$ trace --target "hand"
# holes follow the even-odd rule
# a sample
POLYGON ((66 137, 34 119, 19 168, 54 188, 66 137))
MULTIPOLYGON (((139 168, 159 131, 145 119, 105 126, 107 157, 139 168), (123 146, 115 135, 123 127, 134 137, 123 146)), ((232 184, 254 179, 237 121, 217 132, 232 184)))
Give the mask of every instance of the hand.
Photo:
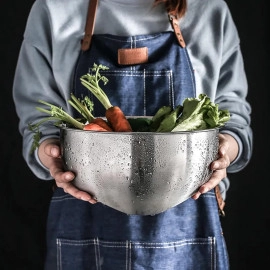
POLYGON ((227 176, 227 168, 230 164, 236 157, 238 153, 238 145, 236 141, 231 135, 227 134, 219 134, 219 140, 218 159, 212 162, 210 166, 212 171, 213 169, 213 173, 209 180, 198 189, 198 191, 191 197, 195 200, 199 198, 201 194, 205 193, 212 189, 219 184, 220 181, 227 176))
POLYGON ((72 183, 72 181, 75 177, 74 173, 70 171, 64 171, 64 167, 63 162, 61 158, 61 153, 59 141, 55 139, 49 139, 44 141, 43 141, 39 147, 38 151, 38 155, 41 161, 49 170, 51 175, 55 180, 57 186, 64 189, 65 192, 69 194, 78 199, 89 202, 93 204, 97 202, 91 195, 86 192, 80 190, 75 187, 72 183))

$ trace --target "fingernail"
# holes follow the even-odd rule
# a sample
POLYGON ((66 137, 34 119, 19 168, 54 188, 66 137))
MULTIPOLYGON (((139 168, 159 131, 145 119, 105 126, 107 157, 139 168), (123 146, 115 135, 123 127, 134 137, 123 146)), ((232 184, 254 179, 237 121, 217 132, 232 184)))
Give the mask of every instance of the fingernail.
POLYGON ((197 192, 199 193, 194 194, 192 197, 195 201, 196 200, 200 197, 201 193, 197 192))
POLYGON ((58 156, 58 149, 56 147, 52 147, 54 148, 51 148, 51 154, 54 156, 58 156))
POLYGON ((89 196, 83 196, 82 195, 81 200, 86 201, 90 201, 91 199, 91 197, 89 196))
POLYGON ((205 193, 209 191, 210 190, 206 187, 203 187, 201 193, 205 193))
POLYGON ((94 199, 90 199, 89 202, 89 203, 94 204, 98 202, 94 199))
POLYGON ((217 163, 213 163, 212 169, 215 170, 219 168, 217 167, 219 167, 217 163))
POLYGON ((220 153, 224 156, 226 152, 222 147, 220 150, 220 153))
POLYGON ((97 198, 95 197, 90 197, 92 198, 88 201, 93 204, 97 203, 97 198))
POLYGON ((65 180, 73 180, 73 175, 69 174, 66 174, 65 176, 65 180))

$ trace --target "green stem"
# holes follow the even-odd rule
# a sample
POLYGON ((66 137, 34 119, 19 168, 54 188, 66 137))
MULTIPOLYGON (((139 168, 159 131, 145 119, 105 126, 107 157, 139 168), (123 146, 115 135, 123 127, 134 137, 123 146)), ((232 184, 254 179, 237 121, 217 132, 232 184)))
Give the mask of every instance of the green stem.
POLYGON ((86 104, 84 103, 86 102, 81 101, 73 94, 71 94, 71 99, 73 100, 68 100, 68 101, 73 107, 74 108, 85 118, 86 118, 89 123, 93 121, 94 119, 94 117, 90 111, 90 109, 88 109, 86 104))
POLYGON ((99 82, 101 79, 104 83, 105 85, 108 81, 108 80, 105 76, 101 76, 99 72, 100 69, 104 70, 109 68, 103 66, 94 64, 93 70, 97 71, 96 72, 94 76, 88 73, 89 74, 84 75, 80 78, 82 85, 86 87, 87 89, 91 91, 94 96, 100 101, 106 110, 113 106, 112 105, 109 100, 107 96, 100 86, 99 87, 99 82))
POLYGON ((52 109, 48 110, 45 109, 40 107, 36 107, 36 109, 40 111, 51 115, 51 116, 70 124, 75 127, 79 129, 83 129, 84 125, 71 116, 62 109, 45 101, 39 100, 39 102, 48 106, 52 109))

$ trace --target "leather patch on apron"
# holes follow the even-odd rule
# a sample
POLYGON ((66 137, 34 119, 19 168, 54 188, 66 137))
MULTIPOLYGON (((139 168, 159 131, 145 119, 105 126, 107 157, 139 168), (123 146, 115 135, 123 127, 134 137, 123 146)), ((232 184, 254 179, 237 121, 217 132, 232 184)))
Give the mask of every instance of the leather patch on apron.
POLYGON ((142 47, 140 48, 131 48, 119 49, 118 52, 118 64, 123 65, 130 65, 146 63, 148 62, 148 48, 146 47, 142 47))

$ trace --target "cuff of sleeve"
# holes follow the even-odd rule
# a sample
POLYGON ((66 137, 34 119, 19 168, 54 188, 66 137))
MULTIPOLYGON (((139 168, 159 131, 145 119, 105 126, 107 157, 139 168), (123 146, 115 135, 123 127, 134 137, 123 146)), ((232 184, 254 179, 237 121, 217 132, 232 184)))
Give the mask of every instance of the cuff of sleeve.
POLYGON ((229 167, 235 164, 236 162, 237 164, 237 162, 241 156, 243 151, 243 145, 241 140, 239 136, 235 134, 235 133, 228 130, 221 130, 220 133, 223 134, 228 134, 232 136, 237 141, 239 149, 238 154, 234 161, 231 163, 229 167))
MULTIPOLYGON (((43 164, 40 159, 38 155, 38 149, 36 149, 34 153, 35 158, 38 164, 45 170, 49 173, 49 169, 43 165, 43 164)), ((40 139, 40 143, 41 143, 45 140, 49 138, 53 138, 51 139, 56 138, 56 139, 60 138, 58 137, 54 136, 56 137, 43 137, 41 141, 40 139)))

